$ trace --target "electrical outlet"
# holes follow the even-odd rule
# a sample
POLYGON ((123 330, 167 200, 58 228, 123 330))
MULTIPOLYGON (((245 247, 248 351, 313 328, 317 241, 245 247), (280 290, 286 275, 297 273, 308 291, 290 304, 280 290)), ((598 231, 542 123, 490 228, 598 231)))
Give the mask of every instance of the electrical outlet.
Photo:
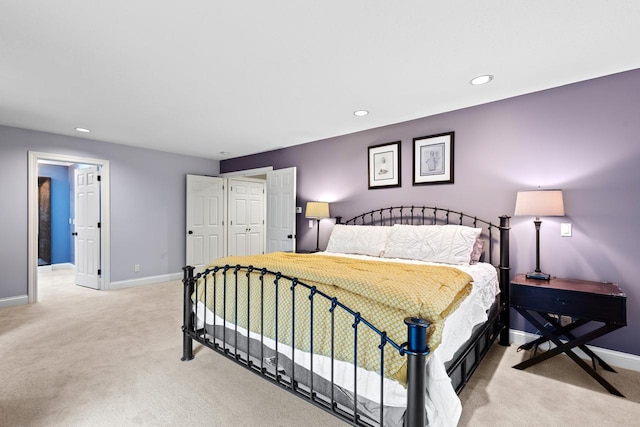
POLYGON ((564 315, 561 315, 560 318, 560 322, 561 326, 566 326, 572 323, 572 317, 564 315))
POLYGON ((140 273, 140 264, 135 264, 134 267, 134 272, 138 273, 139 271, 140 273))

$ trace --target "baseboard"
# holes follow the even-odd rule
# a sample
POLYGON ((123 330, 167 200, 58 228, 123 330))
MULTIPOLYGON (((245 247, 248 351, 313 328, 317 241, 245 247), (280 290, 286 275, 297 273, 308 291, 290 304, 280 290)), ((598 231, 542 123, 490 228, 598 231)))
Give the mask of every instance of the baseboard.
MULTIPOLYGON (((640 372, 640 356, 630 354, 608 349, 601 348, 593 346, 588 346, 596 355, 600 357, 612 366, 636 371, 640 372)), ((510 329, 510 340, 512 344, 520 345, 530 341, 539 336, 531 333, 510 329)), ((588 356, 579 349, 574 349, 574 352, 580 357, 584 359, 591 360, 588 356)))
POLYGON ((0 308, 10 307, 13 306, 24 305, 28 304, 28 295, 24 295, 20 296, 4 298, 0 299, 0 308))
POLYGON ((114 290, 127 288, 132 287, 166 282, 170 281, 181 280, 183 277, 183 273, 175 273, 169 274, 156 276, 152 276, 136 279, 127 280, 114 282, 111 282, 109 286, 109 290, 114 290))
POLYGON ((38 266, 38 272, 43 272, 55 270, 73 270, 74 268, 74 264, 70 263, 59 263, 57 264, 52 264, 48 265, 38 266))

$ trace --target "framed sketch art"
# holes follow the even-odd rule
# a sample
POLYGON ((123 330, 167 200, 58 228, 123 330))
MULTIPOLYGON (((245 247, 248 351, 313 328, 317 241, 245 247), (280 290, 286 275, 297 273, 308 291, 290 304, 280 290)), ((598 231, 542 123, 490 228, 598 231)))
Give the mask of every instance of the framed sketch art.
POLYGON ((450 132, 440 134, 414 138, 413 142, 414 150, 413 185, 452 183, 454 182, 454 132, 450 132))
POLYGON ((389 187, 401 187, 400 166, 400 141, 394 142, 368 147, 368 163, 369 189, 389 187))

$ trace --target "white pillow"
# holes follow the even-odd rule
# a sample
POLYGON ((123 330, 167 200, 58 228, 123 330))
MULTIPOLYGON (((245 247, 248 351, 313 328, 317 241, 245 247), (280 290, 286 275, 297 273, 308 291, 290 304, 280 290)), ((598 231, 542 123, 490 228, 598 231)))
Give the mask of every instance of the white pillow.
POLYGON ((345 225, 339 224, 334 226, 325 252, 368 255, 378 257, 382 256, 385 248, 388 235, 392 227, 388 226, 345 225))
POLYGON ((483 229, 457 225, 426 225, 422 226, 402 225, 394 225, 389 235, 384 253, 384 258, 399 258, 451 264, 469 264, 472 251, 476 240, 483 229))

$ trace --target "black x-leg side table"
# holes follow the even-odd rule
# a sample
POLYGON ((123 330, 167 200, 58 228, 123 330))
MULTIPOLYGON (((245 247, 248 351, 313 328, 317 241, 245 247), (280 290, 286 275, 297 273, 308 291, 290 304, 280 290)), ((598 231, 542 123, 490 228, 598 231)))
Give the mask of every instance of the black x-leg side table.
POLYGON ((626 297, 617 284, 557 278, 546 280, 527 279, 524 275, 517 275, 510 283, 511 305, 528 321, 540 331, 542 337, 522 345, 519 349, 527 350, 548 341, 554 342, 556 347, 537 355, 514 366, 514 368, 523 369, 541 362, 561 353, 565 353, 612 394, 624 397, 620 392, 596 372, 596 361, 605 370, 615 372, 610 366, 588 348, 586 344, 594 339, 609 333, 626 325, 626 297), (603 325, 579 335, 573 330, 590 322, 599 322, 603 325), (575 347, 579 348, 592 359, 592 367, 571 350, 575 347), (572 322, 563 326, 559 320, 560 316, 571 317, 572 322), (567 341, 563 342, 560 337, 564 337, 567 341), (535 312, 540 317, 534 316, 535 312))

